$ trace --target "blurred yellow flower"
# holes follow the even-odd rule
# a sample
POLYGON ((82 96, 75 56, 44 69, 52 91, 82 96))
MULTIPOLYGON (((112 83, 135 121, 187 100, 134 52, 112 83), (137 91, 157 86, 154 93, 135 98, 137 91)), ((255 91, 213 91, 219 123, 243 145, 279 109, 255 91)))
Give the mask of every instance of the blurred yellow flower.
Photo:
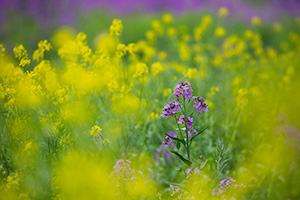
POLYGON ((226 33, 225 29, 220 27, 219 27, 215 30, 215 34, 220 37, 224 36, 226 33))
POLYGON ((166 24, 170 24, 173 20, 173 16, 170 14, 166 14, 162 16, 162 21, 166 24))
POLYGON ((261 19, 257 16, 255 16, 251 18, 251 21, 252 25, 257 26, 261 25, 261 19))
POLYGON ((111 26, 110 27, 110 34, 113 35, 117 36, 121 36, 123 28, 123 26, 122 21, 118 19, 114 19, 111 26))
POLYGON ((220 7, 218 11, 218 15, 221 17, 225 17, 228 16, 229 13, 227 8, 225 7, 220 7))

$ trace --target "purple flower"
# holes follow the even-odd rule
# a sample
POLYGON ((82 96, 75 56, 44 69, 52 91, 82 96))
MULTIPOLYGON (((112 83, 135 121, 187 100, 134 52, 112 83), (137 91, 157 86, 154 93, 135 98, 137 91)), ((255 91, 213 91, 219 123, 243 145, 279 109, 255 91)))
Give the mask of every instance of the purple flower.
POLYGON ((199 175, 203 172, 201 171, 197 168, 189 168, 185 171, 186 175, 186 179, 188 179, 190 176, 195 175, 199 175))
POLYGON ((202 113, 204 111, 208 111, 208 106, 205 102, 205 99, 201 97, 197 96, 198 97, 193 97, 195 102, 194 106, 197 110, 197 112, 202 113))
POLYGON ((212 190, 212 194, 213 196, 216 195, 224 195, 223 193, 227 191, 228 188, 232 187, 236 189, 239 187, 246 187, 243 184, 239 185, 235 184, 236 181, 232 178, 230 177, 226 177, 226 178, 220 181, 219 185, 212 190))
POLYGON ((175 94, 176 100, 180 98, 192 100, 191 98, 192 96, 192 91, 193 91, 191 87, 188 86, 192 85, 188 82, 180 82, 182 83, 177 83, 176 88, 174 90, 174 94, 173 92, 174 96, 175 94))
POLYGON ((174 100, 170 101, 163 109, 162 115, 160 116, 165 117, 169 118, 167 117, 172 116, 178 112, 179 112, 180 107, 181 109, 181 104, 174 100))
POLYGON ((188 126, 188 128, 191 128, 193 124, 192 125, 193 121, 193 118, 189 117, 188 117, 186 121, 186 122, 188 126))
MULTIPOLYGON (((197 135, 199 133, 194 129, 192 129, 192 131, 193 135, 197 135)), ((189 138, 191 135, 191 130, 189 130, 188 132, 189 138)))
POLYGON ((178 118, 178 124, 182 124, 184 121, 184 117, 186 116, 182 115, 178 118))

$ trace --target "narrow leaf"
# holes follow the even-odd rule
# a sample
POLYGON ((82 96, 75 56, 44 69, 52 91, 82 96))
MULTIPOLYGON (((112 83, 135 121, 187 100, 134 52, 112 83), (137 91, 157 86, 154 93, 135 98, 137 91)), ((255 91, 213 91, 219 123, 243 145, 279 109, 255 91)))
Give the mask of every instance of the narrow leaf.
POLYGON ((199 132, 197 133, 199 134, 195 135, 192 136, 190 141, 192 142, 193 140, 207 129, 207 127, 203 129, 199 132))
POLYGON ((183 162, 189 166, 193 163, 192 162, 186 159, 181 155, 177 152, 173 151, 170 151, 173 153, 177 155, 183 162))
POLYGON ((174 140, 179 142, 183 144, 184 145, 185 145, 185 141, 182 139, 178 139, 180 138, 173 137, 167 134, 166 135, 172 139, 174 139, 174 140))
POLYGON ((177 149, 179 150, 180 148, 180 142, 177 141, 176 144, 177 149))

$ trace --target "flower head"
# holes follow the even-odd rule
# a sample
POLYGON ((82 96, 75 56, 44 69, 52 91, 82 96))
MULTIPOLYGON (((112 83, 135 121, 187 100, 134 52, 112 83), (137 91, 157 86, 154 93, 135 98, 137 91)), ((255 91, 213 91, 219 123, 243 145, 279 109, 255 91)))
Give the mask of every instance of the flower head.
POLYGON ((195 102, 194 106, 197 110, 197 112, 202 113, 204 111, 208 111, 208 106, 205 102, 205 99, 201 97, 197 96, 198 97, 192 97, 194 98, 194 102, 195 102))
POLYGON ((169 118, 167 117, 172 116, 178 112, 179 112, 180 107, 181 109, 181 104, 174 100, 170 101, 163 109, 162 115, 160 116, 165 117, 169 118))
POLYGON ((177 83, 175 90, 174 88, 174 92, 173 94, 175 95, 176 99, 182 98, 183 99, 189 98, 191 100, 192 95, 192 91, 193 91, 191 87, 188 86, 192 85, 188 82, 180 82, 182 83, 177 83))

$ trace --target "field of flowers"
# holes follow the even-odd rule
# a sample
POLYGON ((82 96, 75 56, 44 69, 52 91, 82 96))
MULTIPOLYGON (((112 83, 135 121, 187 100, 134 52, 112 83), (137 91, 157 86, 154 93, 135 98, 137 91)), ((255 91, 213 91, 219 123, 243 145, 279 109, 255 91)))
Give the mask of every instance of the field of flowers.
POLYGON ((139 20, 128 17, 111 19, 105 30, 97 32, 96 22, 81 25, 87 34, 68 25, 49 32, 49 37, 35 43, 35 50, 24 38, 24 44, 12 44, 8 35, 6 41, 0 41, 0 187, 0 199, 156 199, 160 200, 167 199, 274 199, 295 200, 300 198, 300 118, 299 114, 300 108, 300 18, 293 17, 277 22, 267 22, 253 16, 250 23, 227 20, 228 9, 222 7, 215 13, 175 15, 167 13, 154 14, 139 20))

